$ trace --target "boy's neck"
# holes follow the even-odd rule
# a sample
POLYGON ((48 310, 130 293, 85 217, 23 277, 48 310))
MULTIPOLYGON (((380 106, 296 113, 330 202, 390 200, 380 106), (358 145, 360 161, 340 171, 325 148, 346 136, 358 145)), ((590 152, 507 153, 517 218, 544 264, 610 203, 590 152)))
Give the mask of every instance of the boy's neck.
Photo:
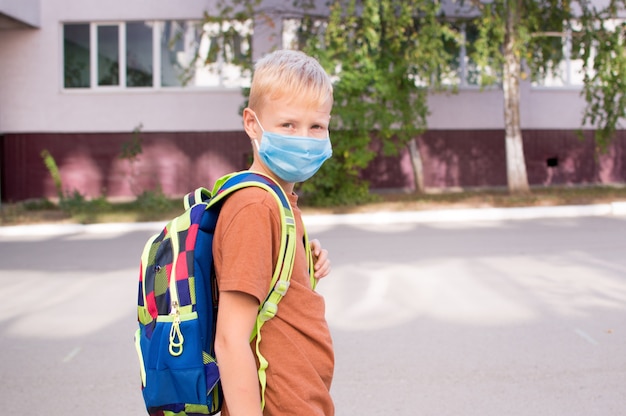
POLYGON ((288 195, 293 193, 294 183, 286 182, 278 177, 272 172, 259 163, 255 162, 250 166, 249 170, 263 174, 273 179, 284 191, 288 195))

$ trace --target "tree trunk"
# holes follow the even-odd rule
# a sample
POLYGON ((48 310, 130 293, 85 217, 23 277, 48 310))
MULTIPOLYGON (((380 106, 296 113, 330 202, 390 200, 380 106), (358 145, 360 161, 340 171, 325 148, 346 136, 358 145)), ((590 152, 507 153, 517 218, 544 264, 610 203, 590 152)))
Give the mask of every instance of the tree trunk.
POLYGON ((414 177, 415 187, 415 193, 424 193, 423 174, 423 167, 421 157, 417 143, 416 144, 417 139, 413 139, 408 142, 408 147, 412 164, 414 177))
POLYGON ((521 6, 518 0, 508 0, 507 5, 507 18, 504 51, 505 62, 503 72, 504 113, 505 127, 505 143, 508 189, 513 193, 529 193, 529 187, 524 156, 520 119, 520 83, 521 69, 520 58, 515 46, 517 39, 516 29, 518 26, 521 6))

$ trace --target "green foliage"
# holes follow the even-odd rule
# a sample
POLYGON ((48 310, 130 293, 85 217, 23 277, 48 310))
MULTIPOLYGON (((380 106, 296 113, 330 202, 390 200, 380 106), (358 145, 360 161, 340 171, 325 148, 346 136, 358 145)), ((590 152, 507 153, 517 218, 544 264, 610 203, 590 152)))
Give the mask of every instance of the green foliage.
POLYGON ((337 79, 335 86, 335 105, 333 109, 334 128, 357 132, 356 136, 367 135, 376 132, 376 139, 382 139, 386 153, 392 153, 403 147, 406 142, 425 130, 428 111, 426 104, 426 87, 437 87, 439 79, 431 77, 433 73, 446 65, 450 58, 444 53, 443 43, 445 38, 455 35, 437 20, 438 6, 430 1, 377 1, 335 0, 330 7, 331 12, 324 37, 312 37, 305 48, 306 52, 318 58, 330 74, 337 79))
POLYGON ((299 189, 303 195, 303 201, 310 206, 329 206, 361 204, 372 201, 372 197, 369 193, 368 183, 360 179, 359 172, 365 168, 374 155, 368 148, 369 136, 356 137, 351 132, 341 131, 332 132, 333 150, 333 155, 311 179, 299 185, 299 189), (357 139, 362 140, 359 148, 357 139))
POLYGON ((131 140, 123 142, 121 148, 120 159, 127 160, 130 162, 134 162, 143 150, 142 146, 142 142, 141 131, 143 127, 142 122, 133 129, 131 140))
MULTIPOLYGON (((237 46, 242 41, 241 34, 236 31, 232 24, 234 22, 245 22, 256 16, 270 22, 272 20, 263 12, 257 13, 256 10, 261 4, 262 0, 219 0, 216 4, 216 14, 205 12, 204 17, 204 23, 213 23, 219 25, 219 30, 217 35, 212 37, 211 46, 206 56, 198 57, 208 64, 216 62, 221 58, 222 62, 227 62, 238 66, 245 70, 251 70, 253 65, 252 58, 252 47, 242 50, 237 46)), ((252 35, 247 35, 246 41, 248 45, 252 45, 252 35)))
POLYGON ((72 192, 68 192, 64 194, 64 198, 61 199, 59 206, 65 211, 70 211, 74 206, 77 210, 81 206, 85 205, 87 200, 79 191, 75 190, 72 192))
MULTIPOLYGON (((513 36, 517 39, 514 50, 523 60, 532 79, 539 80, 557 72, 558 65, 563 61, 566 37, 572 36, 571 59, 582 59, 584 82, 582 94, 587 104, 581 123, 595 128, 595 139, 600 149, 605 149, 613 137, 620 122, 626 115, 626 50, 624 40, 626 25, 618 16, 623 16, 626 9, 626 0, 610 0, 605 3, 589 2, 577 0, 526 0, 516 1, 498 0, 488 3, 469 1, 480 13, 478 20, 479 35, 471 57, 483 68, 500 68, 503 63, 502 49, 506 38, 506 19, 509 13, 517 12, 520 16, 515 25, 513 36)), ((488 85, 498 82, 499 75, 495 76, 493 71, 482 71, 482 85, 488 85)), ((528 74, 519 74, 523 77, 528 74)))
POLYGON ((139 155, 141 155, 143 151, 143 142, 141 132, 144 124, 140 123, 133 130, 130 140, 122 143, 119 159, 126 160, 129 166, 129 171, 127 178, 130 189, 136 196, 139 192, 137 184, 137 163, 139 155))
MULTIPOLYGON (((456 33, 438 20, 439 4, 428 0, 358 0, 336 0, 329 2, 330 16, 319 16, 313 0, 293 0, 292 5, 297 11, 293 15, 301 20, 296 46, 318 59, 331 76, 335 78, 335 102, 331 124, 331 136, 334 148, 334 157, 301 189, 312 203, 323 205, 334 203, 349 204, 370 200, 368 184, 360 179, 361 172, 376 155, 370 146, 373 140, 380 141, 385 154, 395 154, 426 128, 427 106, 427 87, 439 87, 439 78, 431 76, 435 71, 443 71, 452 58, 441 45, 447 40, 456 39, 456 33)), ((204 20, 219 23, 223 29, 230 20, 261 19, 272 28, 276 25, 271 16, 259 7, 259 0, 220 0, 217 6, 218 12, 212 16, 206 15, 204 20)), ((240 66, 251 65, 251 59, 239 62, 240 66)), ((228 30, 222 30, 223 40, 228 40, 228 30)))
MULTIPOLYGON (((615 17, 624 12, 626 0, 611 0, 597 8, 582 0, 495 0, 487 2, 478 0, 460 0, 457 4, 467 12, 449 18, 441 13, 441 3, 428 0, 328 0, 329 16, 319 15, 313 0, 295 0, 291 3, 298 11, 289 16, 301 18, 296 46, 317 58, 336 81, 331 134, 335 151, 333 159, 302 189, 320 201, 343 200, 343 195, 365 195, 359 173, 375 156, 369 144, 374 140, 381 141, 385 154, 393 154, 426 129, 427 91, 450 88, 450 81, 461 65, 455 53, 463 45, 467 51, 467 60, 463 63, 482 87, 502 83, 505 53, 523 63, 519 72, 510 75, 518 80, 506 85, 518 85, 519 79, 541 80, 556 73, 565 56, 566 37, 573 32, 572 58, 584 58, 585 85, 582 93, 588 103, 582 122, 593 125, 600 148, 606 146, 626 112, 626 49, 624 45, 624 23, 615 23, 615 17), (472 44, 465 43, 460 34, 461 26, 472 36, 472 44)), ((218 15, 209 19, 223 22, 228 19, 262 19, 271 27, 275 27, 272 17, 260 8, 260 0, 219 0, 218 15)), ((251 58, 241 62, 251 68, 251 58)), ((511 118, 506 124, 518 123, 517 118, 511 118)))
POLYGON ((56 162, 53 156, 47 150, 43 150, 41 154, 44 163, 53 179, 59 200, 58 207, 64 212, 72 216, 79 215, 89 214, 94 208, 107 203, 104 197, 99 198, 89 201, 77 190, 70 192, 66 192, 63 188, 60 173, 56 162))
POLYGON ((58 206, 61 211, 73 218, 82 223, 87 223, 94 222, 94 220, 98 215, 111 209, 111 203, 103 196, 97 197, 99 198, 88 199, 78 191, 76 189, 72 192, 65 193, 59 202, 58 206))
POLYGON ((470 52, 470 56, 477 64, 480 69, 480 86, 486 86, 491 85, 500 81, 504 59, 502 52, 502 45, 504 44, 505 32, 505 23, 501 4, 494 2, 482 6, 482 12, 478 18, 476 18, 478 31, 476 40, 474 44, 474 49, 470 52))
POLYGON ((144 213, 155 212, 166 212, 172 208, 171 204, 171 200, 167 198, 159 187, 156 191, 145 191, 138 196, 135 202, 135 205, 139 211, 144 213))
POLYGON ((471 3, 479 13, 473 20, 478 30, 477 37, 470 55, 481 70, 481 86, 487 86, 501 82, 504 59, 503 49, 507 40, 511 39, 514 53, 525 62, 527 73, 517 75, 521 77, 531 76, 534 80, 541 79, 555 72, 563 58, 563 39, 568 21, 571 17, 570 1, 557 0, 523 0, 519 1, 495 0, 488 3, 473 1, 471 3), (507 30, 507 21, 514 23, 507 30))
POLYGON ((55 160, 48 150, 44 149, 40 154, 46 167, 48 170, 53 180, 57 194, 61 199, 63 196, 63 192, 61 175, 55 160))
POLYGON ((532 79, 537 80, 557 73, 558 66, 565 57, 564 52, 564 36, 567 32, 571 15, 571 5, 569 1, 555 0, 545 0, 540 2, 532 1, 523 2, 524 7, 521 11, 523 17, 520 20, 520 27, 524 29, 520 33, 520 54, 524 59, 529 68, 532 79))
POLYGON ((620 121, 626 116, 626 51, 624 41, 624 36, 626 32, 626 23, 615 20, 616 13, 624 13, 625 2, 619 1, 611 1, 605 9, 598 10, 590 7, 586 4, 582 7, 583 11, 581 21, 580 40, 575 43, 576 50, 583 60, 584 82, 583 95, 587 103, 582 122, 592 125, 595 129, 595 138, 599 148, 604 151, 613 137, 620 121))
POLYGON ((55 209, 56 205, 47 199, 38 199, 36 200, 24 201, 22 204, 23 209, 27 211, 52 210, 55 209))
POLYGON ((59 207, 62 211, 67 213, 71 215, 81 213, 88 211, 88 202, 84 196, 78 191, 74 190, 74 191, 63 194, 63 196, 59 201, 59 207))
MULTIPOLYGON (((174 201, 166 197, 160 188, 153 191, 143 191, 133 202, 116 206, 112 204, 103 196, 96 198, 88 199, 77 190, 66 192, 63 188, 58 167, 53 157, 48 151, 44 150, 40 154, 54 181, 59 199, 58 209, 78 222, 85 223, 97 222, 97 219, 116 210, 138 212, 140 219, 151 220, 170 213, 177 208, 182 209, 182 204, 178 198, 174 201)), ((132 163, 142 151, 140 134, 141 124, 134 130, 132 140, 123 145, 120 157, 128 160, 132 163)), ((55 208, 48 200, 32 202, 24 205, 25 209, 37 210, 55 208)))
POLYGON ((304 51, 317 58, 335 80, 335 101, 331 123, 331 134, 335 155, 318 174, 301 188, 311 196, 311 203, 327 205, 333 202, 344 204, 360 203, 369 199, 368 184, 361 180, 361 172, 376 155, 370 146, 373 140, 380 141, 385 154, 395 154, 426 129, 427 101, 427 87, 440 87, 439 79, 431 75, 447 66, 451 59, 443 46, 445 39, 455 38, 455 33, 438 20, 439 5, 427 0, 402 1, 390 0, 337 0, 330 2, 330 13, 326 26, 317 25, 324 33, 311 30, 316 27, 312 16, 305 16, 298 42, 304 51))

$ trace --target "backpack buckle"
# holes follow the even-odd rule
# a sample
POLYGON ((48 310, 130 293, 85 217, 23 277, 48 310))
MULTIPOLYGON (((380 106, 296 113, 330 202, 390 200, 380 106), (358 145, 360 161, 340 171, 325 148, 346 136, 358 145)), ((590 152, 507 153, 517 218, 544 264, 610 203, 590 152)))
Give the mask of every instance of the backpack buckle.
POLYGON ((274 291, 278 293, 280 295, 284 297, 290 285, 290 281, 281 281, 279 280, 276 284, 274 288, 274 291))
POLYGON ((172 356, 180 356, 183 351, 184 337, 181 331, 180 326, 181 321, 180 316, 179 306, 177 301, 172 301, 172 310, 171 314, 174 318, 170 329, 169 340, 169 351, 172 356))
POLYGON ((278 307, 275 303, 267 301, 263 304, 263 307, 259 313, 259 317, 261 321, 265 322, 271 319, 276 315, 278 307))

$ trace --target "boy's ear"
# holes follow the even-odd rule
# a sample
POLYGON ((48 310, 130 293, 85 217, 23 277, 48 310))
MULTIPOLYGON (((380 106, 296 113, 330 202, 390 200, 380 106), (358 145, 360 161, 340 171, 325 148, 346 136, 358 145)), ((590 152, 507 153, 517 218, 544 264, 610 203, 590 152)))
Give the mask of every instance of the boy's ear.
POLYGON ((252 110, 246 107, 243 112, 243 126, 250 139, 255 139, 259 137, 258 130, 258 124, 252 110))

